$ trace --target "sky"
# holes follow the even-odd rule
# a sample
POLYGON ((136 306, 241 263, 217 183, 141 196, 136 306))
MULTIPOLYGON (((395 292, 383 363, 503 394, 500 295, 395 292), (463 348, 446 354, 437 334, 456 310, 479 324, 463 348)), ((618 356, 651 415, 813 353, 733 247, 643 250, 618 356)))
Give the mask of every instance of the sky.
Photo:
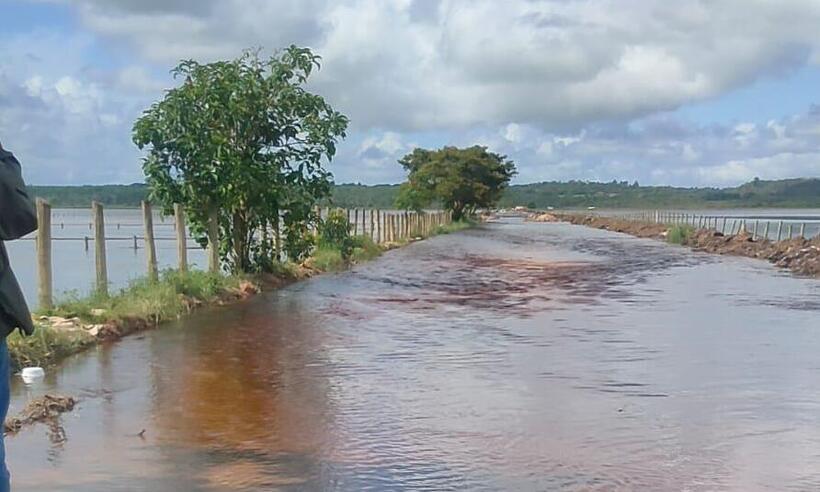
POLYGON ((396 161, 415 147, 483 145, 514 160, 518 168, 517 183, 576 180, 621 181, 680 186, 733 186, 757 178, 820 177, 820 0, 264 0, 0 0, 0 142, 22 160, 26 179, 33 184, 68 185, 142 182, 141 154, 131 141, 131 127, 140 113, 177 83, 168 72, 182 58, 205 62, 236 57, 249 47, 272 53, 291 44, 310 47, 323 58, 321 69, 307 85, 351 119, 349 133, 329 167, 338 182, 397 183, 405 176, 396 161))

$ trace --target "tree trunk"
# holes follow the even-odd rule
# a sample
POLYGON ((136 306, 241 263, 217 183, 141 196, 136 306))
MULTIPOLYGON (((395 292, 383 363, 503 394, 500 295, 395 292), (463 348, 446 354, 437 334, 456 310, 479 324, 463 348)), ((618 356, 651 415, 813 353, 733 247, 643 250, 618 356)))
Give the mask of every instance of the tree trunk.
POLYGON ((282 247, 281 243, 280 222, 280 211, 276 210, 274 215, 273 222, 274 233, 275 243, 275 258, 277 262, 282 263, 282 247))
POLYGON ((463 217, 464 211, 464 207, 461 203, 457 203, 453 205, 452 210, 452 220, 454 221, 458 221, 462 219, 463 217))
POLYGON ((248 271, 250 264, 248 238, 248 223, 242 211, 235 210, 233 216, 233 241, 234 259, 235 267, 239 273, 244 273, 248 271))

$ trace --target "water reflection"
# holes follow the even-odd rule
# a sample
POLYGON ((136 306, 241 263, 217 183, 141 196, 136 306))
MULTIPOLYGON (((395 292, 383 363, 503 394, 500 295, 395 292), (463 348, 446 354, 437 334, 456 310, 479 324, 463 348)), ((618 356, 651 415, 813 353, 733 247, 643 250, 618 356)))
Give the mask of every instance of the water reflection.
MULTIPOLYGON (((316 278, 236 307, 203 312, 180 323, 79 357, 49 374, 39 391, 56 390, 82 396, 81 408, 63 420, 68 440, 58 449, 50 448, 41 428, 34 428, 8 442, 16 490, 148 491, 389 490, 703 490, 816 489, 820 484, 820 451, 817 307, 818 283, 778 272, 764 262, 704 255, 650 241, 571 226, 511 222, 418 243, 347 273, 316 278)), ((28 396, 24 388, 16 387, 14 405, 18 409, 28 396)))

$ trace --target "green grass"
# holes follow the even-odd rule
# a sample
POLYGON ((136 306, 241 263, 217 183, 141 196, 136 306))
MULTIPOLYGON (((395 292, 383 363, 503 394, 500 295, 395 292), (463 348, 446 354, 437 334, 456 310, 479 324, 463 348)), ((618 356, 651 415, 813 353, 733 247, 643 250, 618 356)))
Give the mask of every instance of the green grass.
POLYGON ((202 301, 208 301, 227 291, 238 287, 241 279, 237 277, 231 277, 199 271, 191 271, 184 274, 174 270, 163 271, 158 282, 153 282, 147 279, 135 280, 126 288, 110 296, 95 294, 82 298, 72 294, 53 308, 37 314, 65 317, 77 317, 88 323, 99 323, 122 320, 128 317, 146 319, 157 323, 163 320, 176 318, 188 311, 180 296, 184 296, 202 301), (97 310, 103 310, 102 314, 96 315, 91 312, 97 310))
POLYGON ((312 267, 322 272, 336 272, 344 270, 348 264, 344 259, 340 250, 329 246, 322 246, 315 251, 309 262, 312 267))
MULTIPOLYGON (((54 308, 37 312, 37 316, 57 316, 65 318, 79 318, 85 325, 102 324, 136 318, 155 323, 175 318, 187 313, 190 309, 190 303, 185 302, 186 297, 206 303, 238 288, 242 278, 230 277, 198 271, 193 271, 183 274, 177 271, 169 270, 162 273, 158 282, 152 282, 146 279, 136 280, 124 289, 110 296, 95 294, 84 298, 74 294, 59 302, 54 308)), ((14 331, 7 339, 13 368, 17 370, 22 367, 36 365, 47 365, 97 343, 96 338, 80 330, 75 331, 57 330, 39 323, 33 336, 25 337, 14 331)))
POLYGON ((60 330, 56 330, 43 326, 38 326, 33 336, 22 336, 19 331, 15 331, 6 338, 10 356, 12 371, 19 371, 22 367, 33 366, 44 366, 77 352, 96 343, 95 338, 83 332, 67 332, 60 330))
POLYGON ((359 263, 372 260, 381 255, 383 251, 382 247, 378 245, 368 236, 356 236, 352 238, 353 248, 350 258, 345 260, 340 249, 331 245, 321 245, 314 253, 308 262, 311 267, 322 272, 338 272, 347 269, 352 263, 359 263))
POLYGON ((669 229, 667 236, 667 240, 669 243, 683 245, 695 230, 692 226, 684 225, 676 225, 669 229))
POLYGON ((353 239, 355 244, 351 258, 353 262, 358 263, 374 259, 381 255, 383 251, 381 247, 374 242, 369 236, 357 236, 353 239))
POLYGON ((474 227, 476 224, 476 222, 469 220, 460 220, 462 221, 451 222, 451 223, 439 226, 434 230, 434 235, 444 234, 448 234, 460 231, 474 227))

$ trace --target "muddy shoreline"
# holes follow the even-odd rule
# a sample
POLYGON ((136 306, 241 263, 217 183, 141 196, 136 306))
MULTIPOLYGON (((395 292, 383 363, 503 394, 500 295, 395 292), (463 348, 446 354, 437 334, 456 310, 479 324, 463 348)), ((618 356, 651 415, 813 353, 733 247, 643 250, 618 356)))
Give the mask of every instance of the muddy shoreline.
MULTIPOLYGON (((726 235, 714 229, 693 229, 684 236, 680 244, 698 251, 726 255, 740 256, 765 260, 781 268, 787 269, 798 275, 820 278, 820 236, 811 239, 795 238, 779 241, 753 237, 746 231, 731 235, 726 235)), ((638 237, 667 241, 668 232, 677 226, 628 220, 615 217, 605 217, 593 215, 555 214, 556 219, 578 225, 628 234, 638 237)))

